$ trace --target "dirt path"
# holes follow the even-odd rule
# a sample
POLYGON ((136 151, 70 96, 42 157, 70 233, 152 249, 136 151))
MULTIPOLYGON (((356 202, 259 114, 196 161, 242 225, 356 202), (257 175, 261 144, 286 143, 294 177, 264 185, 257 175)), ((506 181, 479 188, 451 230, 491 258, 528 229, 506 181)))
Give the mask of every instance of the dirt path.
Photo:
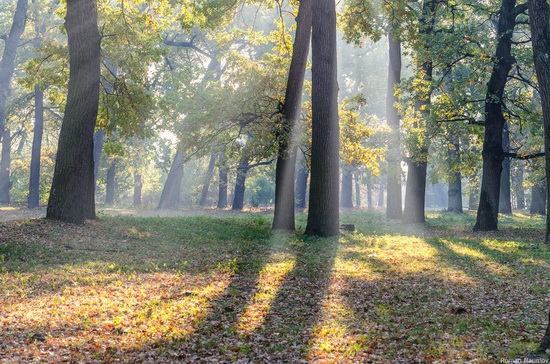
MULTIPOLYGON (((246 210, 242 212, 238 212, 230 210, 204 209, 181 209, 169 210, 147 209, 117 208, 106 208, 98 207, 96 210, 99 217, 103 215, 114 216, 127 216, 150 217, 167 217, 190 216, 218 216, 239 215, 245 213, 263 213, 268 214, 272 211, 268 209, 262 209, 246 210)), ((22 207, 10 207, 0 207, 0 222, 5 221, 32 219, 44 218, 46 215, 46 207, 42 207, 35 209, 29 209, 22 207)))

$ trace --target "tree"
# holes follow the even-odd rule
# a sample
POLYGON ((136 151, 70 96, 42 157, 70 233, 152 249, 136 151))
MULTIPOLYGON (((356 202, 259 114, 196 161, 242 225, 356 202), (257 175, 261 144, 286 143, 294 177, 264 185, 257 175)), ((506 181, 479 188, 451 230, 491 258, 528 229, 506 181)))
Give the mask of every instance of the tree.
POLYGON ((97 4, 95 0, 72 0, 67 2, 67 12, 65 25, 68 36, 70 71, 67 102, 61 128, 54 174, 47 210, 46 218, 76 223, 82 223, 88 218, 95 218, 94 173, 93 136, 99 105, 100 57, 100 37, 97 25, 98 21, 97 4))
POLYGON ((388 81, 387 89, 386 112, 387 125, 391 128, 390 139, 388 143, 387 164, 387 194, 386 217, 392 219, 402 219, 402 200, 401 181, 402 177, 401 162, 401 151, 399 145, 399 138, 400 118, 395 104, 397 100, 395 93, 396 86, 399 85, 401 77, 401 44, 395 33, 394 29, 396 26, 392 25, 392 29, 388 30, 389 56, 388 81))
POLYGON ((489 231, 498 229, 498 217, 502 164, 504 157, 502 146, 504 125, 506 121, 503 112, 503 96, 509 73, 515 61, 511 51, 513 34, 515 29, 517 16, 525 11, 527 4, 516 5, 516 0, 503 0, 499 12, 497 31, 497 43, 493 66, 490 79, 487 85, 484 114, 485 114, 483 152, 482 150, 483 164, 480 199, 474 231, 489 231))
MULTIPOLYGON (((543 116, 544 132, 545 167, 546 175, 546 212, 547 210, 545 242, 550 245, 550 198, 547 197, 550 193, 550 6, 546 0, 531 0, 529 3, 529 9, 531 33, 534 61, 541 99, 543 116)), ((550 326, 547 332, 545 351, 550 347, 550 326)))
POLYGON ((403 220, 408 223, 425 223, 425 205, 428 150, 428 144, 427 125, 423 129, 420 124, 427 124, 430 115, 430 108, 432 91, 433 63, 432 47, 429 38, 433 35, 436 22, 436 1, 432 0, 423 3, 420 21, 420 30, 422 47, 427 51, 424 55, 417 50, 417 61, 418 63, 417 78, 420 85, 418 92, 417 99, 414 104, 414 109, 412 119, 413 129, 419 129, 420 134, 413 137, 416 145, 412 149, 411 154, 407 160, 408 170, 406 186, 405 205, 403 215, 403 220))
POLYGON ((184 173, 184 163, 185 157, 184 153, 178 150, 175 156, 163 188, 158 208, 160 209, 177 207, 181 201, 181 186, 184 173))
POLYGON ((295 231, 295 195, 294 182, 297 154, 297 146, 295 140, 295 126, 300 114, 302 93, 311 37, 312 17, 312 0, 301 0, 298 12, 296 33, 283 108, 283 115, 282 132, 280 138, 276 169, 275 194, 275 203, 273 229, 295 231))
POLYGON ((0 62, 0 90, 2 90, 0 93, 0 131, 4 130, 5 121, 6 105, 8 100, 11 81, 15 67, 15 59, 20 39, 25 29, 26 21, 26 14, 28 6, 28 0, 18 0, 11 28, 8 36, 4 39, 5 43, 2 58, 0 62))
POLYGON ((311 162, 311 175, 308 219, 305 234, 310 235, 315 235, 323 237, 335 236, 339 234, 339 138, 338 111, 338 95, 336 53, 336 13, 334 0, 318 0, 313 3, 312 42, 312 139, 311 162))

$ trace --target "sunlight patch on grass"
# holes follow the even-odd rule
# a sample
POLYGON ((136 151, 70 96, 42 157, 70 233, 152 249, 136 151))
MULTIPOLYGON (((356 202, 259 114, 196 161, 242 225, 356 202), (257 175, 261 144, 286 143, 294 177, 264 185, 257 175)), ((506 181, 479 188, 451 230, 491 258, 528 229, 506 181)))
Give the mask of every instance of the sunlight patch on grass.
POLYGON ((294 269, 296 262, 296 257, 292 257, 287 255, 277 258, 272 256, 270 260, 275 260, 266 264, 259 273, 258 282, 255 291, 248 304, 242 313, 238 318, 235 325, 240 335, 246 335, 251 333, 263 324, 266 317, 270 311, 270 307, 277 294, 280 287, 288 273, 294 269))

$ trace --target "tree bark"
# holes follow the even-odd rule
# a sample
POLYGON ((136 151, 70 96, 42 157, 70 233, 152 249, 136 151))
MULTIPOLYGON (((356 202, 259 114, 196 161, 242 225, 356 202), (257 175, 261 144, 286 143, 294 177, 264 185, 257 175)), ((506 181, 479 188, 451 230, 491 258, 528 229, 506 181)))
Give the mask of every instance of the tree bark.
POLYGON ((513 177, 514 188, 516 197, 516 208, 519 210, 523 210, 526 208, 525 199, 525 191, 523 186, 524 180, 524 166, 522 161, 517 161, 517 168, 515 169, 515 173, 513 177))
POLYGON ((242 210, 244 206, 244 197, 246 185, 246 180, 249 164, 249 159, 245 158, 241 160, 237 169, 235 188, 233 197, 232 210, 242 210))
POLYGON ((10 205, 10 195, 11 183, 10 179, 11 161, 11 145, 12 139, 11 134, 9 128, 5 128, 2 134, 2 147, 1 151, 0 172, 0 204, 10 205))
POLYGON ((547 198, 545 184, 540 185, 532 187, 531 200, 530 213, 533 214, 546 215, 546 200, 547 198))
POLYGON ((104 141, 105 131, 100 127, 94 134, 93 139, 94 145, 93 149, 94 167, 94 188, 97 188, 97 182, 101 157, 104 141))
POLYGON ((451 163, 450 168, 451 172, 454 168, 456 171, 451 173, 451 179, 449 183, 448 196, 448 206, 447 211, 454 213, 463 213, 462 202, 462 184, 461 182, 462 176, 459 170, 456 170, 456 168, 460 162, 460 146, 458 136, 454 133, 451 132, 449 138, 452 142, 453 146, 449 151, 449 159, 451 163))
MULTIPOLYGON (((385 185, 383 180, 381 177, 379 185, 378 203, 378 207, 384 208, 384 195, 385 185)), ((387 201, 386 202, 387 204, 387 201)))
POLYGON ((282 126, 283 130, 280 137, 278 154, 276 167, 275 202, 273 229, 291 231, 295 231, 295 196, 294 183, 297 148, 295 140, 295 126, 300 114, 303 86, 310 44, 312 21, 312 0, 301 0, 299 6, 296 33, 288 79, 283 110, 284 118, 282 126))
POLYGON ((339 137, 338 110, 338 99, 336 39, 336 13, 334 0, 316 0, 313 4, 312 43, 312 139, 311 162, 311 176, 308 219, 305 234, 310 235, 315 235, 323 237, 337 236, 339 232, 339 137))
POLYGON ((391 129, 387 159, 387 190, 386 217, 392 219, 402 219, 402 202, 401 179, 402 179, 400 142, 399 138, 400 120, 398 112, 394 104, 398 101, 395 95, 395 88, 400 84, 401 72, 401 43, 394 35, 392 30, 388 31, 389 53, 389 65, 387 87, 386 112, 387 124, 391 129))
MULTIPOLYGON (((505 157, 502 163, 502 169, 500 189, 499 200, 499 213, 508 214, 512 214, 511 195, 511 158, 505 157)), ((506 123, 503 132, 503 152, 510 152, 510 139, 508 127, 507 128, 506 123)))
POLYGON ((227 168, 225 165, 225 160, 224 156, 220 152, 219 159, 219 184, 218 199, 217 208, 222 209, 226 208, 228 203, 228 173, 227 168))
POLYGON ((184 153, 178 150, 175 156, 170 170, 167 177, 161 196, 158 208, 161 209, 178 207, 181 202, 181 191, 182 181, 184 174, 184 153))
MULTIPOLYGON (((534 60, 542 106, 543 115, 544 131, 545 167, 546 175, 546 190, 547 194, 550 192, 550 6, 546 0, 530 0, 529 5, 530 23, 534 60)), ((550 245, 550 213, 547 213, 546 224, 545 242, 550 245)), ((547 212, 550 212, 550 199, 547 195, 546 207, 547 212)), ((550 341, 547 329, 546 342, 547 349, 550 341)))
POLYGON ((41 149, 43 133, 44 116, 43 97, 43 93, 38 84, 34 85, 35 111, 35 118, 31 156, 29 188, 28 203, 28 208, 37 208, 39 205, 40 169, 41 161, 41 149))
POLYGON ((545 333, 537 350, 535 351, 539 354, 543 354, 546 353, 549 348, 550 350, 550 313, 549 315, 549 319, 547 327, 545 331, 545 333))
POLYGON ((308 182, 309 172, 306 166, 302 165, 298 170, 296 181, 296 208, 302 210, 306 208, 307 202, 307 186, 308 182))
POLYGON ((200 207, 206 207, 208 203, 208 193, 210 184, 213 174, 215 166, 216 161, 217 153, 211 153, 208 168, 207 166, 207 171, 205 176, 201 193, 199 204, 200 207))
POLYGON ((108 170, 107 169, 106 182, 106 193, 105 204, 108 205, 113 205, 114 203, 115 198, 116 172, 116 167, 117 161, 115 160, 111 162, 111 163, 108 170))
POLYGON ((134 185, 133 202, 133 206, 136 207, 140 207, 142 204, 142 189, 143 187, 142 176, 139 172, 134 172, 134 185))
POLYGON ((367 175, 366 183, 367 185, 367 207, 369 211, 373 210, 374 205, 373 202, 373 184, 372 177, 371 175, 367 175))
POLYGON ((485 231, 498 230, 498 214, 502 166, 503 158, 502 139, 505 120, 503 113, 503 95, 509 73, 515 60, 511 53, 512 41, 516 15, 515 10, 516 0, 503 0, 499 13, 497 36, 497 44, 494 64, 488 86, 485 102, 485 121, 483 149, 482 155, 483 159, 483 165, 480 198, 474 231, 485 231))
POLYGON ((93 0, 72 0, 67 3, 67 12, 65 25, 68 35, 70 70, 70 78, 68 88, 68 94, 64 117, 60 133, 57 156, 46 218, 82 224, 86 218, 95 218, 93 135, 97 116, 99 99, 100 63, 100 37, 97 26, 97 3, 93 0))
POLYGON ((14 72, 16 55, 20 39, 24 31, 26 23, 26 14, 28 7, 28 0, 18 0, 9 35, 5 41, 3 53, 0 63, 0 130, 4 130, 5 122, 6 104, 10 94, 11 80, 14 72))
POLYGON ((341 188, 340 203, 342 208, 353 208, 353 201, 352 197, 353 189, 353 174, 352 174, 349 166, 344 165, 342 169, 342 177, 341 188))
POLYGON ((355 185, 355 205, 357 208, 361 207, 361 184, 360 186, 361 174, 358 172, 356 172, 354 177, 355 185))

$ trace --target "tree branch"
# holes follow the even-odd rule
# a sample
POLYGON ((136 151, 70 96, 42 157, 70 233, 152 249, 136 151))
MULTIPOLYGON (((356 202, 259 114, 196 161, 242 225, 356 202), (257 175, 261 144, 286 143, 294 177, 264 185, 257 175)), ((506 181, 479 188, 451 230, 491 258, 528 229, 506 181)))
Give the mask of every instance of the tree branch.
POLYGON ((504 152, 502 156, 507 157, 522 160, 528 160, 545 156, 545 154, 544 152, 527 155, 517 154, 519 153, 514 153, 504 152))

